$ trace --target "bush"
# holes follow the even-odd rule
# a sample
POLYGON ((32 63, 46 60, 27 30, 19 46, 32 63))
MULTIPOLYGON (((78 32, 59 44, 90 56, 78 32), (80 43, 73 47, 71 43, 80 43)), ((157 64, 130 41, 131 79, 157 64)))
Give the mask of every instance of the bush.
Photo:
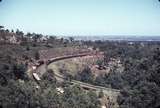
POLYGON ((19 79, 26 79, 27 77, 26 73, 24 72, 26 72, 26 68, 25 65, 21 64, 16 64, 14 65, 13 66, 13 72, 16 78, 19 79))
POLYGON ((36 51, 35 54, 35 59, 38 60, 40 59, 40 55, 38 51, 36 51))
POLYGON ((30 49, 29 44, 26 48, 27 51, 31 50, 30 49))
POLYGON ((93 83, 94 79, 94 77, 92 73, 90 68, 88 66, 84 68, 83 71, 78 73, 75 77, 76 79, 81 81, 89 83, 93 83))
POLYGON ((99 92, 99 98, 105 97, 104 96, 104 94, 102 90, 99 92))

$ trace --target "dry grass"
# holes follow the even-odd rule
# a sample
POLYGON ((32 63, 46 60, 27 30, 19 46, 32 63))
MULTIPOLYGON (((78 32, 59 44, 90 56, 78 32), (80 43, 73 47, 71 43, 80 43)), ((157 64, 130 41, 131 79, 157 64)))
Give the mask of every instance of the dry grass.
POLYGON ((63 70, 72 75, 73 76, 79 71, 81 71, 84 67, 82 63, 78 61, 74 62, 76 61, 72 59, 66 59, 68 60, 63 60, 52 63, 47 67, 50 69, 51 69, 56 73, 60 73, 61 70, 63 70))
MULTIPOLYGON (((86 56, 84 57, 79 57, 73 58, 62 60, 55 62, 51 63, 48 67, 50 69, 54 70, 54 72, 59 73, 60 73, 60 70, 62 70, 68 73, 73 76, 76 74, 78 73, 76 72, 80 72, 87 66, 88 66, 92 68, 92 65, 96 64, 94 63, 99 59, 94 56, 86 56)), ((94 70, 93 73, 97 73, 95 74, 99 73, 100 70, 94 70), (98 72, 95 72, 96 71, 98 72)))

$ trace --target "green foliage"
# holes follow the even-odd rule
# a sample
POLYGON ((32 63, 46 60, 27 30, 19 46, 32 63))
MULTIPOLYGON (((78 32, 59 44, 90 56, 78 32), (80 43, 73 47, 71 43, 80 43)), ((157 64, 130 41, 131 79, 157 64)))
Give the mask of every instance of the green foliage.
POLYGON ((35 43, 32 44, 33 47, 37 47, 37 44, 35 43))
POLYGON ((97 97, 101 98, 104 97, 104 94, 102 90, 99 92, 99 96, 97 97))
POLYGON ((54 72, 50 69, 48 70, 47 71, 47 72, 43 74, 42 78, 43 82, 41 83, 43 83, 43 87, 48 88, 46 87, 53 86, 51 87, 56 87, 56 78, 54 76, 54 72))
POLYGON ((13 65, 13 72, 16 78, 19 79, 26 79, 27 77, 26 73, 24 72, 26 72, 26 68, 25 65, 21 64, 15 64, 17 65, 13 65))
POLYGON ((73 42, 74 40, 74 38, 73 37, 69 37, 70 42, 73 42))
POLYGON ((35 87, 34 83, 31 81, 25 82, 10 80, 8 86, 4 87, 0 86, 0 106, 2 106, 4 108, 10 108, 8 107, 17 108, 38 108, 36 107, 45 108, 80 108, 100 108, 100 105, 97 99, 96 93, 92 92, 87 93, 84 91, 78 86, 69 87, 65 88, 65 90, 64 94, 58 94, 58 93, 55 88, 52 88, 52 86, 46 88, 42 90, 42 88, 38 90, 35 87))
MULTIPOLYGON (((56 89, 58 86, 54 76, 54 72, 50 70, 43 75, 38 90, 37 87, 37 83, 27 77, 26 70, 27 66, 18 62, 26 62, 24 61, 31 57, 36 59, 36 60, 40 59, 39 50, 40 49, 46 48, 46 43, 40 42, 42 35, 33 33, 34 34, 27 34, 31 41, 29 44, 31 48, 27 47, 28 43, 22 31, 16 30, 16 36, 20 37, 21 41, 24 41, 19 45, 12 45, 4 43, 0 43, 0 103, 0 107, 5 108, 69 108, 99 108, 100 104, 97 97, 103 97, 103 92, 101 91, 98 96, 92 91, 87 92, 85 91, 77 85, 70 86, 70 84, 64 84, 64 94, 59 94, 56 89)), ((106 87, 116 88, 121 90, 121 94, 118 98, 118 101, 120 108, 160 108, 160 49, 159 51, 160 43, 158 42, 143 42, 144 46, 141 46, 141 42, 136 42, 132 45, 128 44, 128 42, 112 42, 108 41, 104 42, 100 41, 93 42, 89 41, 87 42, 82 42, 86 44, 84 45, 92 46, 95 48, 99 48, 100 50, 105 52, 105 62, 109 61, 110 58, 120 58, 122 64, 125 68, 123 72, 119 72, 113 68, 109 74, 100 75, 95 79, 89 67, 87 67, 81 72, 76 75, 75 79, 86 82, 106 87)), ((69 45, 69 40, 65 40, 63 39, 59 40, 55 38, 50 38, 50 40, 47 40, 50 46, 58 46, 62 45, 67 46, 69 45)), ((4 30, 2 25, 0 27, 0 36, 6 39, 6 36, 11 32, 8 30, 4 30)), ((66 78, 71 79, 71 77, 66 74, 66 78)), ((71 42, 75 39, 70 39, 71 42)), ((97 64, 101 65, 101 62, 97 64)))
POLYGON ((93 83, 94 79, 94 75, 92 74, 91 70, 88 66, 84 68, 83 71, 78 73, 75 77, 75 79, 82 81, 82 82, 93 83))
POLYGON ((38 51, 36 51, 35 54, 35 59, 38 60, 40 59, 40 55, 38 51))
POLYGON ((0 26, 0 29, 3 29, 4 27, 5 26, 0 26))
POLYGON ((103 62, 103 60, 97 60, 96 64, 99 66, 102 66, 103 62))
POLYGON ((159 80, 160 74, 159 73, 160 62, 159 57, 160 59, 160 53, 159 48, 156 48, 157 46, 159 47, 159 43, 153 42, 155 43, 145 43, 145 46, 142 47, 137 41, 137 43, 133 45, 127 46, 126 43, 116 43, 112 42, 114 43, 109 43, 109 46, 107 43, 103 43, 108 45, 104 45, 100 44, 101 49, 106 50, 106 57, 118 58, 120 57, 122 63, 125 68, 123 72, 121 73, 116 71, 116 69, 112 69, 112 72, 106 75, 96 77, 95 83, 99 85, 108 87, 109 84, 113 88, 120 89, 121 91, 121 96, 119 96, 118 101, 120 108, 158 108, 160 105, 159 101, 160 99, 160 78, 159 80), (113 52, 114 53, 109 53, 109 52, 113 52))
POLYGON ((30 46, 28 45, 27 44, 26 50, 29 51, 30 50, 30 46))
POLYGON ((63 101, 64 103, 62 104, 62 108, 78 108, 76 107, 81 108, 100 108, 100 104, 97 99, 98 99, 97 95, 93 92, 91 91, 87 93, 84 92, 80 87, 76 85, 77 86, 73 86, 72 88, 69 87, 65 89, 65 92, 63 96, 63 101))

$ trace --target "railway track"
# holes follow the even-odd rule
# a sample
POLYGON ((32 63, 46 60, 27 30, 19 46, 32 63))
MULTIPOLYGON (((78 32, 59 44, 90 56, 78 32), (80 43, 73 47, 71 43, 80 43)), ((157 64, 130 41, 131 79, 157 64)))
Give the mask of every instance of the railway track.
MULTIPOLYGON (((83 88, 96 91, 98 92, 102 90, 103 92, 109 96, 116 97, 120 94, 120 90, 108 88, 100 86, 98 86, 90 84, 75 80, 71 80, 70 83, 70 84, 74 85, 78 85, 82 87, 83 88)), ((58 61, 68 59, 79 57, 92 56, 96 55, 94 54, 89 53, 85 54, 87 53, 84 54, 70 55, 57 57, 53 58, 52 58, 49 60, 48 60, 47 64, 43 64, 37 67, 36 72, 36 73, 40 75, 40 77, 47 71, 48 65, 50 65, 52 63, 56 63, 58 61)), ((56 77, 58 81, 64 81, 66 78, 62 75, 58 73, 55 73, 55 77, 56 77)))

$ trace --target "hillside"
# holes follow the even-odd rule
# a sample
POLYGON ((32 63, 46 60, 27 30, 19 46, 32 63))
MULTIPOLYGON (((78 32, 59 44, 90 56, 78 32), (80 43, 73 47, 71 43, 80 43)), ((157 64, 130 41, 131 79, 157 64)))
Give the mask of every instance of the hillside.
POLYGON ((22 31, 17 30, 16 32, 3 29, 0 29, 0 107, 3 108, 32 108, 36 107, 43 108, 78 108, 76 107, 85 108, 136 108, 160 108, 160 82, 159 78, 160 76, 159 72, 160 58, 160 42, 158 41, 119 41, 78 41, 71 37, 70 39, 58 38, 55 36, 45 36, 41 34, 31 33, 24 34, 22 31))

